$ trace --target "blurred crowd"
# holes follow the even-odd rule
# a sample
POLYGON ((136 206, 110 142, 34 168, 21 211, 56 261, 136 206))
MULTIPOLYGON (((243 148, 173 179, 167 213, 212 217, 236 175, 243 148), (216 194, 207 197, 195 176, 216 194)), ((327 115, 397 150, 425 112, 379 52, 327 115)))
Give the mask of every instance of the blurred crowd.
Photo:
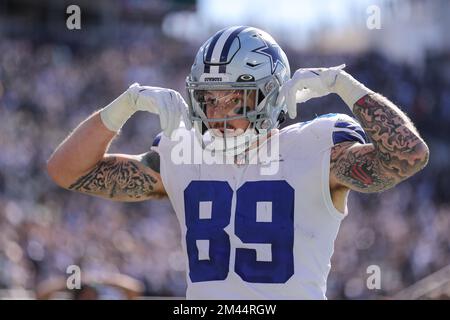
MULTIPOLYGON (((0 289, 25 289, 33 291, 53 277, 65 276, 68 265, 79 265, 83 273, 98 274, 109 272, 124 274, 142 282, 144 296, 183 296, 185 292, 185 263, 181 252, 179 226, 169 200, 148 201, 140 203, 118 203, 63 190, 50 181, 45 169, 46 161, 54 149, 83 119, 115 98, 133 82, 172 88, 184 94, 184 81, 197 50, 196 45, 174 41, 157 32, 152 32, 143 38, 128 42, 126 46, 110 45, 93 48, 86 48, 53 43, 34 43, 28 40, 0 38, 0 289)), ((450 128, 450 56, 429 56, 420 68, 394 62, 374 52, 350 56, 329 56, 298 52, 286 48, 292 71, 300 67, 330 66, 346 62, 348 71, 370 88, 388 97, 406 111, 430 146, 431 158, 425 170, 388 192, 366 195, 351 193, 349 205, 349 215, 344 221, 336 244, 328 286, 328 298, 381 298, 395 293, 448 264, 450 260, 450 163, 448 159, 450 128), (381 290, 368 290, 366 286, 367 268, 373 264, 381 269, 381 290)), ((138 154, 147 151, 159 129, 157 116, 143 113, 134 116, 125 126, 111 147, 110 152, 138 154)), ((311 101, 300 109, 298 121, 308 120, 325 112, 349 112, 343 103, 335 95, 311 101)), ((105 292, 104 297, 114 297, 105 292)))

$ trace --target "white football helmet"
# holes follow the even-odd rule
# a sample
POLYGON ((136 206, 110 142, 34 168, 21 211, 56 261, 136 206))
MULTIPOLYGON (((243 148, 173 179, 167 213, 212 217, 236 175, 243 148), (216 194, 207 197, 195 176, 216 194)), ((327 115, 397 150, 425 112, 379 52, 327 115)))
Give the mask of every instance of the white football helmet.
POLYGON ((262 134, 267 133, 269 129, 277 128, 284 119, 287 108, 285 104, 275 105, 281 87, 290 77, 290 69, 288 59, 283 51, 269 34, 257 28, 242 26, 233 26, 219 31, 202 45, 197 54, 189 75, 186 80, 186 86, 188 93, 189 119, 196 132, 201 134, 203 147, 208 145, 207 138, 215 140, 215 151, 222 151, 233 154, 238 154, 244 150, 262 134), (227 101, 232 108, 235 94, 242 98, 240 104, 223 118, 208 118, 206 109, 206 105, 212 101, 207 97, 212 93, 219 93, 225 90, 231 94, 221 94, 224 99, 231 96, 227 101), (245 119, 250 122, 249 127, 238 135, 238 139, 230 134, 231 130, 227 130, 227 122, 237 119, 245 119), (224 126, 224 131, 211 130, 218 121, 224 126), (223 146, 223 150, 217 150, 217 141, 223 146), (248 106, 248 101, 255 102, 252 106, 248 106))

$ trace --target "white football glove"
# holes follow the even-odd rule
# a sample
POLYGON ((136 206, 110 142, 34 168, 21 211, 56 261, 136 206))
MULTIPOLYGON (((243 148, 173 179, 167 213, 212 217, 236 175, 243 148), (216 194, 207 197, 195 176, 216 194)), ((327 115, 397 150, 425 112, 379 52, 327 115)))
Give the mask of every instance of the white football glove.
POLYGON ((170 137, 171 133, 180 126, 181 119, 183 119, 186 129, 191 130, 191 124, 188 117, 188 106, 180 93, 174 90, 163 88, 137 85, 137 97, 135 103, 137 110, 151 112, 159 115, 161 128, 166 135, 170 137))
POLYGON ((305 102, 313 98, 321 97, 333 92, 337 76, 345 66, 345 63, 339 66, 328 68, 306 68, 298 69, 294 74, 291 79, 286 82, 282 87, 276 103, 279 104, 285 101, 287 105, 289 117, 292 119, 296 118, 297 114, 297 103, 305 102))
POLYGON ((188 106, 182 97, 177 91, 170 89, 156 87, 144 86, 134 83, 120 96, 106 107, 101 110, 100 114, 102 120, 106 127, 112 131, 119 131, 126 121, 137 111, 147 111, 159 115, 161 127, 164 133, 170 137, 171 133, 180 126, 180 122, 182 117, 187 129, 191 130, 191 124, 188 117, 188 106))

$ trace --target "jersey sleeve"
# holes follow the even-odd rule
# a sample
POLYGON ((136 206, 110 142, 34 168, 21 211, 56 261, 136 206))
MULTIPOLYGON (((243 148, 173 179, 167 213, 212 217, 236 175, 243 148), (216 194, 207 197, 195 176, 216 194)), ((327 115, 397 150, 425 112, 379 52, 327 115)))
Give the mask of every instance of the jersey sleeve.
POLYGON ((354 118, 342 113, 327 113, 308 121, 296 123, 286 127, 280 130, 280 135, 284 137, 279 141, 284 147, 285 152, 292 154, 300 154, 305 151, 314 152, 318 150, 327 150, 340 143, 347 142, 352 142, 365 144, 370 142, 366 134, 360 124, 354 118))
POLYGON ((159 148, 161 141, 161 139, 163 134, 161 131, 154 139, 150 148, 150 149, 159 153, 159 148))
POLYGON ((345 114, 331 113, 329 114, 325 114, 308 121, 300 123, 287 127, 285 131, 290 132, 291 140, 302 138, 303 144, 304 142, 315 144, 320 149, 325 149, 330 148, 340 143, 347 142, 353 142, 365 144, 370 142, 365 132, 357 120, 345 114))
POLYGON ((158 152, 160 156, 164 154, 168 157, 170 156, 171 152, 174 147, 183 143, 187 143, 187 146, 191 146, 194 137, 193 130, 186 130, 183 125, 172 133, 171 137, 168 137, 165 133, 161 132, 157 134, 152 143, 150 150, 158 152))
POLYGON ((334 122, 332 130, 332 141, 334 145, 344 142, 358 142, 362 144, 369 143, 369 141, 366 134, 359 123, 353 118, 347 115, 343 114, 339 114, 334 122))

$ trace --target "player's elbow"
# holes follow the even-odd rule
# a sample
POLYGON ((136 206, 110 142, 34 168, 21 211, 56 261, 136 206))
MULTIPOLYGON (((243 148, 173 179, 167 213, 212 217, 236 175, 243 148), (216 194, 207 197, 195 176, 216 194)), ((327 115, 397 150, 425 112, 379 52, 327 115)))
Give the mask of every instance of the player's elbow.
POLYGON ((62 164, 58 159, 53 156, 51 156, 47 161, 46 166, 46 170, 48 175, 54 183, 63 188, 67 188, 70 184, 69 180, 65 172, 64 166, 62 164))
POLYGON ((47 161, 46 166, 46 170, 48 175, 51 179, 54 182, 59 185, 60 185, 59 167, 53 157, 50 157, 47 161))
POLYGON ((421 145, 422 151, 422 168, 426 166, 427 165, 429 160, 430 152, 428 145, 424 142, 423 141, 421 145))
POLYGON ((413 147, 410 151, 406 153, 406 157, 403 155, 403 161, 398 162, 399 166, 392 167, 391 172, 391 176, 393 176, 395 181, 394 185, 395 185, 414 175, 423 169, 427 165, 429 158, 430 151, 426 143, 422 141, 413 147))
POLYGON ((402 153, 400 158, 391 157, 388 164, 383 156, 383 160, 379 159, 378 166, 381 170, 377 172, 376 179, 372 179, 370 184, 358 191, 366 193, 381 192, 391 189, 398 184, 409 178, 424 168, 428 163, 430 151, 425 142, 421 141, 410 150, 402 153))
POLYGON ((427 165, 429 158, 430 153, 429 149, 427 145, 424 141, 422 141, 416 145, 411 153, 411 157, 410 162, 411 164, 408 169, 408 172, 410 176, 416 173, 421 170, 427 165))

